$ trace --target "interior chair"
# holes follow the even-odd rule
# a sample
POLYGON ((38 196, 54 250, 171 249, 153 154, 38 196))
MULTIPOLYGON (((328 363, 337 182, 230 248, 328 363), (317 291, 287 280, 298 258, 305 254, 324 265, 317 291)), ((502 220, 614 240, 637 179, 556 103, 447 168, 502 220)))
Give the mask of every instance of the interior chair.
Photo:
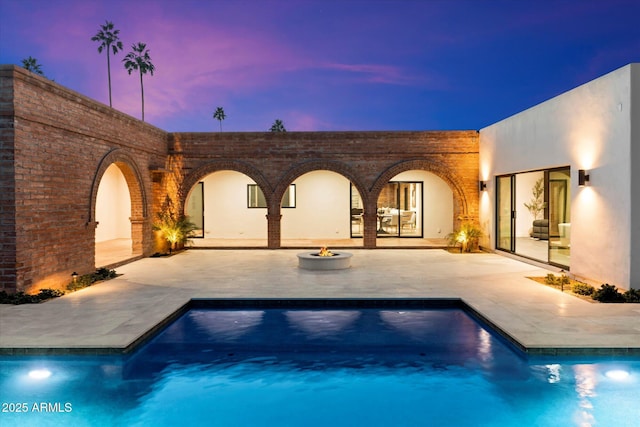
POLYGON ((399 216, 394 214, 384 218, 382 225, 384 230, 387 230, 392 229, 397 232, 398 228, 398 224, 399 216))
POLYGON ((412 211, 403 211, 401 214, 401 227, 404 231, 404 229, 415 230, 416 226, 416 213, 412 211))
POLYGON ((359 208, 352 208, 351 211, 351 222, 352 226, 357 224, 358 228, 358 232, 362 231, 363 213, 363 209, 359 208))

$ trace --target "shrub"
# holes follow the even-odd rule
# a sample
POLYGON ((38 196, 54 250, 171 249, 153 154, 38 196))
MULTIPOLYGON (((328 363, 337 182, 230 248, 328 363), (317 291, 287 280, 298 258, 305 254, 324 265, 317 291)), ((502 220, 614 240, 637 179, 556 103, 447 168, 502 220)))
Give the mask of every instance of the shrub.
POLYGON ((554 274, 550 273, 545 277, 545 283, 552 286, 556 286, 561 287, 563 291, 565 287, 566 286, 570 285, 571 281, 569 277, 565 274, 560 275, 562 276, 556 277, 554 274))
POLYGON ((97 269, 93 276, 94 276, 94 282, 98 281, 111 279, 116 277, 117 275, 115 270, 110 270, 106 268, 101 268, 97 269))
POLYGON ((451 233, 447 236, 450 247, 456 247, 460 244, 460 252, 471 252, 478 248, 479 240, 482 235, 482 231, 476 226, 470 223, 463 223, 459 229, 451 233))
POLYGON ((111 270, 104 268, 98 268, 94 273, 83 275, 78 277, 67 285, 67 290, 72 291, 76 291, 90 286, 95 283, 99 281, 111 279, 117 276, 115 270, 111 270))
POLYGON ((593 286, 584 283, 578 282, 572 286, 572 291, 577 294, 582 295, 589 296, 593 295, 596 290, 593 286))
POLYGON ((172 199, 167 194, 160 210, 157 214, 157 220, 153 225, 153 229, 160 232, 161 236, 168 242, 170 254, 177 244, 183 244, 188 240, 188 236, 196 229, 196 225, 189 220, 189 217, 181 213, 174 207, 172 199))
POLYGON ((46 288, 48 289, 41 289, 37 295, 36 296, 42 301, 49 299, 56 298, 61 296, 64 295, 64 292, 60 290, 54 289, 50 289, 46 288))
POLYGON ((623 294, 624 300, 629 303, 640 303, 640 289, 631 289, 629 290, 623 294))
POLYGON ((54 298, 64 295, 64 292, 53 289, 41 289, 38 294, 27 294, 23 292, 18 292, 14 294, 9 294, 4 291, 0 291, 0 304, 11 304, 15 305, 26 304, 30 304, 39 303, 54 298))
POLYGON ((604 303, 620 303, 625 302, 625 298, 618 290, 615 286, 607 284, 603 284, 600 289, 596 290, 592 297, 595 300, 604 303))

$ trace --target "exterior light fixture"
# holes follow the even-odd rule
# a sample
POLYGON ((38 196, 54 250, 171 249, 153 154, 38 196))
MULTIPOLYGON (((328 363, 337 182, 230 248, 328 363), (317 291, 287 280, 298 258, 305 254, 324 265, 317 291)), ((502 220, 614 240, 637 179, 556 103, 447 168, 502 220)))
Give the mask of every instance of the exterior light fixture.
POLYGON ((78 278, 78 273, 74 271, 71 275, 74 283, 76 283, 78 278))
POLYGON ((589 183, 590 179, 590 175, 584 169, 580 169, 579 171, 578 169, 578 185, 582 187, 582 186, 586 186, 589 183))
POLYGON ((479 191, 485 191, 487 188, 487 182, 482 180, 480 180, 479 183, 479 191))

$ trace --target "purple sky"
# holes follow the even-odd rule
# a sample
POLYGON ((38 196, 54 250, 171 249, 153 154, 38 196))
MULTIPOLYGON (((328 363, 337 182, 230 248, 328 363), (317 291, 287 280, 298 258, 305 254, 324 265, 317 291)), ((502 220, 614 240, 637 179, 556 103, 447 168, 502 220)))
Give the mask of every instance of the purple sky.
POLYGON ((228 118, 222 123, 224 131, 267 131, 276 118, 283 120, 287 130, 401 130, 480 129, 631 62, 640 62, 640 0, 627 0, 245 0, 0 0, 0 63, 19 64, 30 55, 38 59, 46 76, 65 86, 108 105, 106 54, 97 52, 98 43, 89 40, 107 19, 114 22, 125 48, 112 59, 113 108, 140 118, 140 88, 138 76, 128 75, 121 62, 133 43, 146 42, 157 72, 145 76, 145 119, 166 131, 217 131, 220 125, 211 117, 217 106, 223 106, 228 118))

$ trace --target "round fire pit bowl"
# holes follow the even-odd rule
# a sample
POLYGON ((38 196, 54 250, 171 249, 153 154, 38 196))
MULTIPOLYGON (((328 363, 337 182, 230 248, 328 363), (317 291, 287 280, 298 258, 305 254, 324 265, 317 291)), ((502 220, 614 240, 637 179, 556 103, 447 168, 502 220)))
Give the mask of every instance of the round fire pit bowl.
POLYGON ((298 260, 298 267, 307 270, 337 270, 350 268, 350 263, 352 254, 347 252, 334 253, 332 256, 321 256, 316 252, 306 252, 297 254, 298 260))

